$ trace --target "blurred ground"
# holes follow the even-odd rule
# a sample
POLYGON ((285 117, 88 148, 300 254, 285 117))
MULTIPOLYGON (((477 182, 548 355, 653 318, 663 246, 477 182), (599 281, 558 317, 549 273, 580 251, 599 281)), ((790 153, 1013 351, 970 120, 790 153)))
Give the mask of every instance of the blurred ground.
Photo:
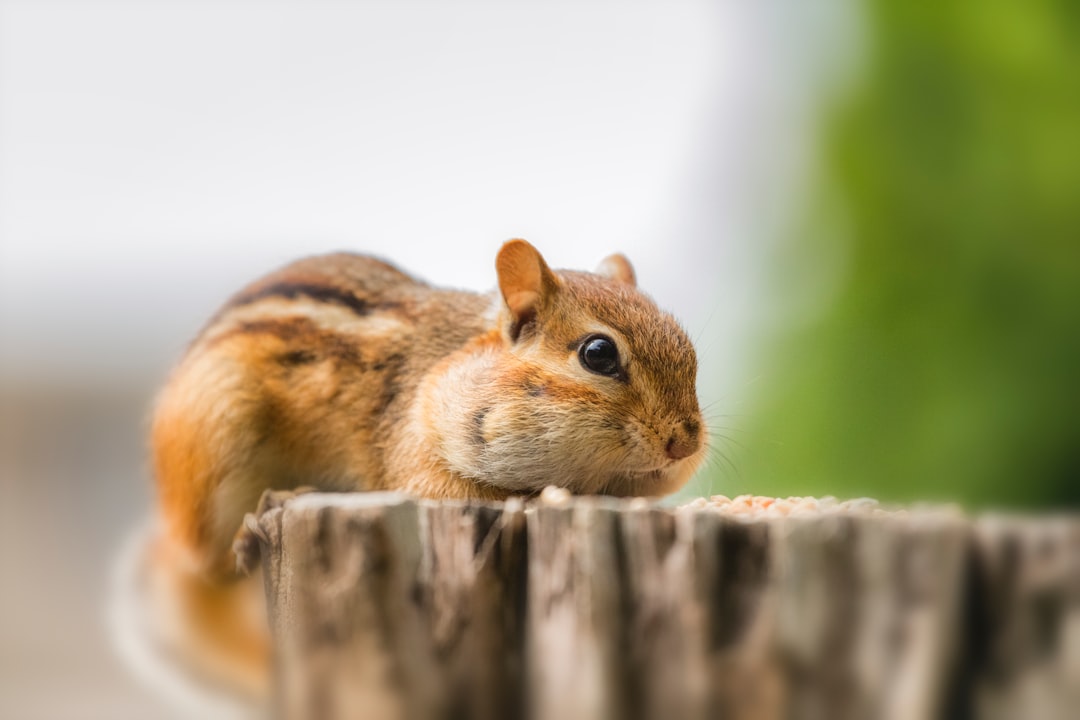
POLYGON ((0 577, 4 578, 0 633, 0 717, 17 719, 90 718, 160 718, 162 708, 141 688, 111 652, 105 618, 107 582, 116 548, 148 509, 149 485, 143 469, 141 428, 150 389, 139 383, 123 387, 76 388, 20 386, 0 384, 0 577))

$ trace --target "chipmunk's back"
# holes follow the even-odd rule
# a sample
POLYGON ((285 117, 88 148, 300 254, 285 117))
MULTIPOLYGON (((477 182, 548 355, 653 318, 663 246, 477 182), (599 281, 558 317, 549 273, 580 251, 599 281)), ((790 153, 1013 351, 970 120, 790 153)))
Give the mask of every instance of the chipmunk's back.
POLYGON ((488 298, 470 293, 434 289, 379 260, 361 255, 339 253, 300 260, 255 282, 231 298, 199 334, 159 400, 153 431, 154 460, 159 490, 174 533, 199 557, 214 557, 221 571, 229 570, 229 546, 245 512, 253 507, 264 489, 314 485, 327 490, 365 490, 383 487, 385 432, 401 416, 418 379, 432 363, 483 330, 488 298))

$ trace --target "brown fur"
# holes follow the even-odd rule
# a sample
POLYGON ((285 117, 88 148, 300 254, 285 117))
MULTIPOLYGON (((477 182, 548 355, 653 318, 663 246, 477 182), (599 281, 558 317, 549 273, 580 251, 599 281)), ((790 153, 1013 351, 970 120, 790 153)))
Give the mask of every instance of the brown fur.
POLYGON ((612 256, 600 268, 606 275, 550 270, 535 248, 523 241, 510 241, 497 257, 500 294, 488 296, 433 288, 376 259, 343 253, 301 260, 250 285, 228 302, 195 340, 159 397, 152 430, 154 466, 164 527, 161 543, 182 580, 173 582, 187 621, 203 626, 192 637, 191 654, 251 668, 246 677, 265 673, 265 636, 225 637, 205 629, 227 624, 238 595, 231 544, 245 512, 253 510, 263 490, 311 486, 326 491, 401 490, 425 497, 502 499, 511 494, 533 494, 549 483, 561 483, 574 492, 657 496, 677 489, 697 467, 705 437, 695 391, 696 361, 693 347, 677 323, 634 287, 634 272, 623 256, 612 256), (581 367, 577 347, 596 332, 612 337, 624 362, 625 377, 604 377, 581 367))

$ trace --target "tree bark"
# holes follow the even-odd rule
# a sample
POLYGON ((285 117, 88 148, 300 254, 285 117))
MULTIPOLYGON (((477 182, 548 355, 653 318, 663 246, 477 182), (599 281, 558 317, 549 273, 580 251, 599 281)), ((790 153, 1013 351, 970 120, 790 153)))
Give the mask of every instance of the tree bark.
POLYGON ((707 509, 665 509, 639 501, 579 497, 556 503, 430 503, 392 494, 300 496, 259 518, 270 619, 276 647, 277 711, 283 718, 533 718, 537 720, 703 718, 771 719, 1073 718, 1080 703, 1080 520, 1074 518, 966 518, 942 511, 837 513, 785 518, 747 519, 707 509))

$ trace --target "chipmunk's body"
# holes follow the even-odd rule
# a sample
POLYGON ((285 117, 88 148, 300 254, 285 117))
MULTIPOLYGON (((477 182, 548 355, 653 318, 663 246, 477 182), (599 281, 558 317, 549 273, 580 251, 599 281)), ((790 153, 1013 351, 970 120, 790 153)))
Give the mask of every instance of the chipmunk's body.
POLYGON ((306 486, 329 491, 401 490, 425 497, 502 499, 512 494, 531 494, 554 482, 583 493, 657 495, 672 491, 688 479, 700 456, 704 434, 695 392, 696 363, 692 347, 677 324, 635 289, 632 269, 620 255, 607 259, 600 274, 552 272, 532 246, 517 240, 505 245, 497 260, 499 292, 487 295, 433 288, 376 259, 343 253, 301 260, 247 287, 225 305, 195 340, 159 398, 151 438, 162 528, 146 553, 154 592, 170 595, 175 626, 164 642, 223 680, 256 696, 265 694, 267 639, 253 609, 253 584, 238 577, 231 545, 246 513, 254 510, 264 490, 306 486))
POLYGON ((505 497, 507 492, 468 482, 431 466, 433 459, 413 452, 395 453, 395 448, 419 446, 418 429, 407 415, 418 385, 403 379, 417 377, 442 358, 485 333, 495 307, 492 298, 461 292, 433 290, 379 261, 357 255, 337 254, 302 260, 250 286, 232 299, 200 334, 160 398, 153 428, 154 461, 163 514, 172 538, 191 549, 194 561, 214 574, 232 572, 231 544, 245 514, 254 508, 264 490, 308 486, 334 491, 405 489, 430 497, 505 497))

